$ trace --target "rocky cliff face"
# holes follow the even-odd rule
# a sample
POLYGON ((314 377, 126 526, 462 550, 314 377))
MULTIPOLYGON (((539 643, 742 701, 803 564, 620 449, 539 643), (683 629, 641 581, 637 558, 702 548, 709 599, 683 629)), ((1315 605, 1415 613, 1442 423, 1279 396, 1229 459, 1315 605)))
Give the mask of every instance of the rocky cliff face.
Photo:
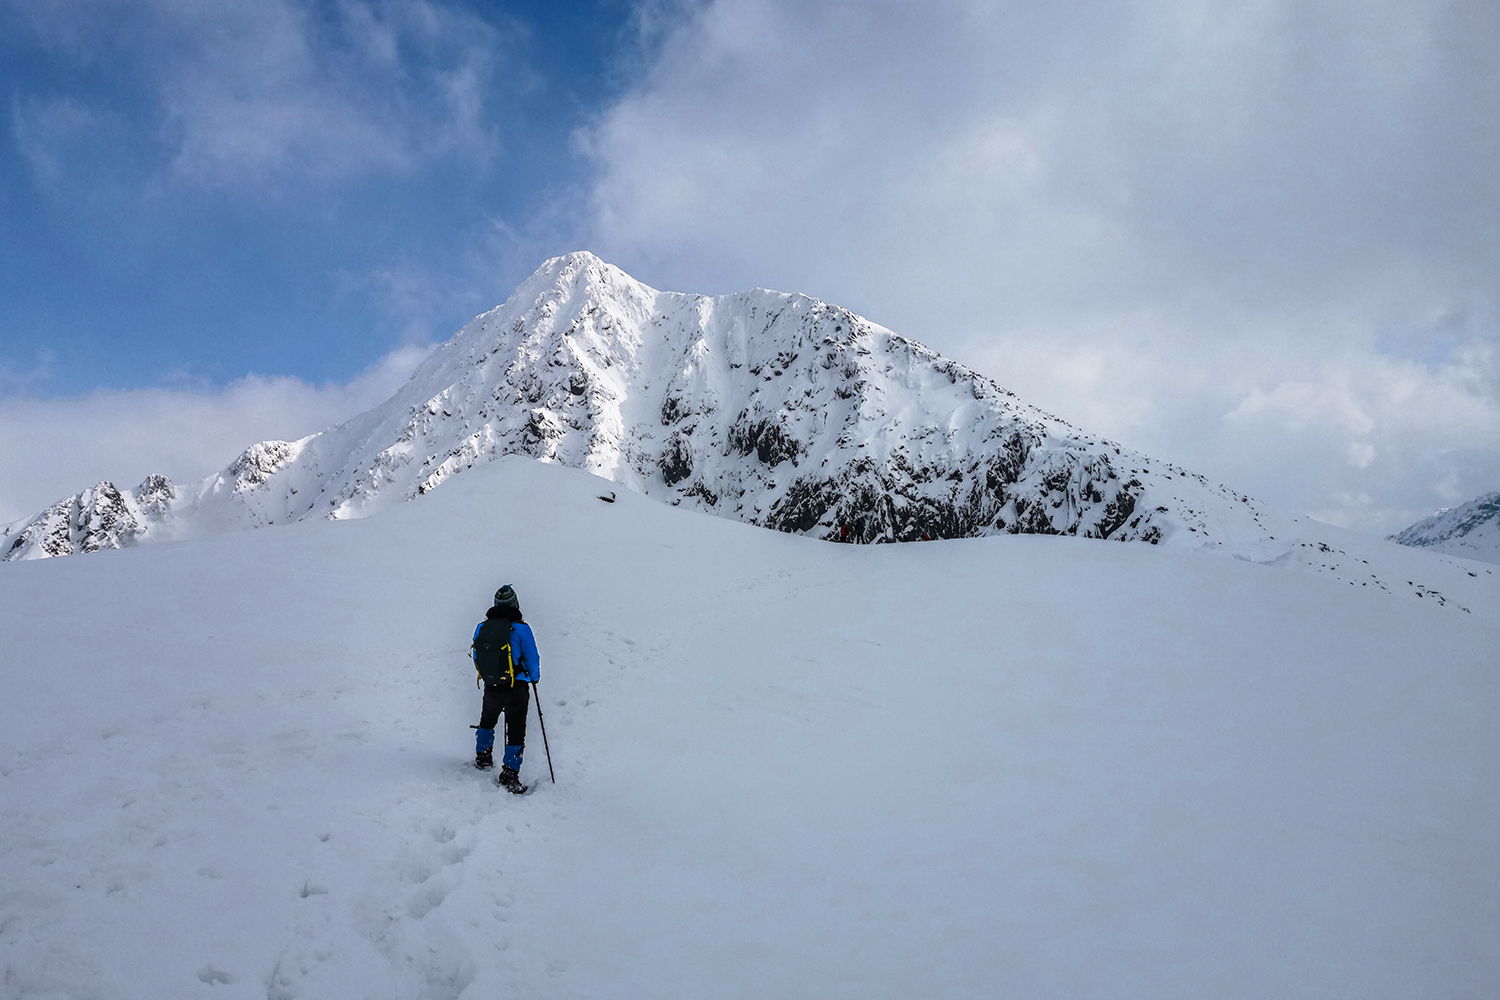
POLYGON ((221 472, 189 487, 153 477, 130 493, 103 483, 7 530, 0 547, 5 559, 36 558, 121 546, 192 532, 283 523, 308 517, 352 518, 423 494, 471 466, 512 452, 584 469, 651 497, 772 528, 832 540, 881 542, 1005 533, 1042 533, 1195 546, 1220 546, 1268 537, 1260 504, 1192 474, 1089 435, 1020 401, 995 382, 846 310, 800 295, 757 290, 714 298, 653 290, 588 253, 551 259, 503 305, 477 318, 431 355, 402 390, 385 403, 343 424, 300 441, 257 443, 221 472))

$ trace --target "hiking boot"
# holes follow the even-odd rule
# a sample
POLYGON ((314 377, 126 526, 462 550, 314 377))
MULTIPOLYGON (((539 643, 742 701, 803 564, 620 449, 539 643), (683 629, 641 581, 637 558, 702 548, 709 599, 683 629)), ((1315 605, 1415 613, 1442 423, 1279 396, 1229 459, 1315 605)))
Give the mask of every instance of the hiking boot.
POLYGON ((476 752, 475 763, 476 768, 482 770, 488 770, 493 768, 494 764, 492 750, 482 750, 476 752))
POLYGON ((520 783, 518 772, 513 768, 503 765, 497 780, 499 784, 513 794, 523 794, 526 790, 526 786, 520 783))

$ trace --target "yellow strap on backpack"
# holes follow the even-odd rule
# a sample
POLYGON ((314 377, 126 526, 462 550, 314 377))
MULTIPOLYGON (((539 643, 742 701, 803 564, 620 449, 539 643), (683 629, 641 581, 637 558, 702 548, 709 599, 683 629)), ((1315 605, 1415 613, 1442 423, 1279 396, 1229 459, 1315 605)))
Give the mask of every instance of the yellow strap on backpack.
MULTIPOLYGON (((514 688, 515 680, 515 664, 512 652, 512 647, 507 634, 507 641, 504 646, 507 656, 510 686, 514 688)), ((475 659, 476 675, 476 687, 482 690, 483 675, 479 670, 475 659)), ((471 660, 475 650, 475 643, 471 641, 471 660)))

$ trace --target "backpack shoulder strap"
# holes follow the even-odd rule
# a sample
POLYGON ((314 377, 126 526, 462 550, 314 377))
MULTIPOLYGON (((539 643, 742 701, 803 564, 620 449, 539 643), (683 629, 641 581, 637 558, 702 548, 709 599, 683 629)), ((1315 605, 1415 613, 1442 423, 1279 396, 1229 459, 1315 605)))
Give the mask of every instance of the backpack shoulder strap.
POLYGON ((516 623, 512 622, 507 626, 504 647, 506 656, 508 673, 511 687, 515 686, 515 662, 513 638, 516 623))

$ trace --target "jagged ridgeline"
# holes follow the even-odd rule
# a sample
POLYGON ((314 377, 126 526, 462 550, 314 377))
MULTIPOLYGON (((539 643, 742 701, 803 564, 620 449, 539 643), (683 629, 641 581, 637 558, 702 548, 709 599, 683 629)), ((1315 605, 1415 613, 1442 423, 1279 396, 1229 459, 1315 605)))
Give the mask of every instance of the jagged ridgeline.
POLYGON ((435 489, 449 476, 510 453, 588 470, 645 495, 774 529, 834 540, 889 542, 1008 533, 1041 533, 1200 546, 1263 535, 1260 505, 1192 474, 1095 438, 1020 401, 990 379, 844 309, 802 295, 756 290, 716 297, 656 291, 585 252, 548 261, 501 306, 475 319, 433 353, 393 398, 352 420, 299 441, 257 443, 221 472, 188 487, 153 476, 131 493, 103 483, 5 529, 4 559, 35 558, 103 549, 191 533, 283 523, 309 517, 352 518, 435 489))
POLYGON ((1453 508, 1444 508, 1389 537, 1400 544, 1439 551, 1492 563, 1500 563, 1500 489, 1480 496, 1453 508))

